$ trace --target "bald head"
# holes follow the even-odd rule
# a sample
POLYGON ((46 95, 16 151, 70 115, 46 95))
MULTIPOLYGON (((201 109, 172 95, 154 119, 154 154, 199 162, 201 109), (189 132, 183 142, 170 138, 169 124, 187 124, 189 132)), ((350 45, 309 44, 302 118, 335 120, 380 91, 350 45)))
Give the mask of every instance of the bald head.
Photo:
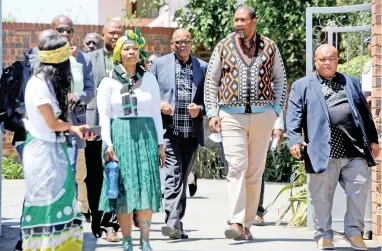
POLYGON ((122 26, 121 22, 117 19, 113 19, 111 20, 105 24, 103 28, 103 32, 105 32, 106 29, 106 31, 109 30, 111 28, 120 28, 122 31, 122 26))
POLYGON ((316 48, 314 62, 315 64, 317 73, 322 77, 326 79, 328 79, 334 76, 337 70, 338 62, 339 61, 337 49, 332 45, 328 44, 323 44, 316 48))
POLYGON ((73 23, 71 19, 67 16, 63 15, 58 15, 60 16, 57 16, 53 19, 51 24, 51 28, 61 35, 67 38, 69 42, 71 42, 73 35, 74 30, 73 29, 73 23))
POLYGON ((103 45, 101 37, 98 33, 92 32, 93 33, 88 33, 85 38, 83 44, 83 51, 85 52, 89 52, 93 51, 97 49, 100 49, 103 45))
POLYGON ((315 51, 315 57, 318 57, 322 55, 322 54, 326 54, 328 53, 336 55, 338 55, 337 50, 333 45, 329 44, 323 44, 319 46, 318 46, 315 51))
POLYGON ((117 41, 123 34, 122 25, 120 21, 115 19, 113 19, 106 23, 103 28, 102 37, 104 41, 104 45, 109 54, 113 54, 113 51, 115 47, 117 41))
POLYGON ((180 29, 175 30, 173 34, 172 38, 174 41, 176 37, 182 36, 185 37, 183 36, 188 36, 191 40, 191 36, 189 32, 189 31, 183 28, 178 28, 180 29))
POLYGON ((64 15, 61 15, 57 16, 52 20, 51 27, 54 28, 61 24, 68 24, 72 27, 73 26, 73 22, 70 17, 64 15))

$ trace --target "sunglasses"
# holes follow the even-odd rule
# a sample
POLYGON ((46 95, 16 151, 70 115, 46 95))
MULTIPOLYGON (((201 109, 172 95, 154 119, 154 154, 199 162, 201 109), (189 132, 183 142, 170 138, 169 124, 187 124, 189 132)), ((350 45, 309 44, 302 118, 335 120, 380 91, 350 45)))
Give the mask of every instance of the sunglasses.
POLYGON ((190 40, 180 40, 178 41, 174 41, 176 45, 182 45, 184 43, 186 45, 190 44, 192 41, 190 40))
POLYGON ((65 32, 70 35, 71 34, 74 32, 73 28, 58 28, 54 29, 59 33, 62 34, 65 32))
POLYGON ((94 41, 90 41, 86 42, 87 47, 88 46, 92 44, 96 45, 98 44, 94 41))

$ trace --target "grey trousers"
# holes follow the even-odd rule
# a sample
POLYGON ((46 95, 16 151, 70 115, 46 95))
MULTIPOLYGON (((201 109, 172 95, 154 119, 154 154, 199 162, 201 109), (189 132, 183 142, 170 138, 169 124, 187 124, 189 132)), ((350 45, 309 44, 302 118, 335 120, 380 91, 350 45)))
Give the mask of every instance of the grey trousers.
POLYGON ((183 225, 181 221, 185 214, 186 208, 186 192, 188 176, 191 170, 196 157, 198 143, 195 138, 186 139, 175 136, 170 133, 166 133, 164 136, 166 158, 165 165, 165 178, 164 201, 164 208, 166 216, 165 221, 166 224, 171 227, 183 231, 183 225))
POLYGON ((326 170, 322 173, 309 175, 310 178, 308 186, 312 208, 314 228, 314 237, 317 242, 320 238, 333 239, 332 222, 332 217, 331 215, 333 203, 333 198, 338 182, 344 190, 347 196, 347 208, 344 220, 344 224, 345 236, 349 237, 354 236, 360 236, 361 232, 364 228, 364 221, 365 211, 368 194, 370 179, 370 171, 368 167, 367 162, 364 158, 344 158, 340 159, 331 159, 326 170))

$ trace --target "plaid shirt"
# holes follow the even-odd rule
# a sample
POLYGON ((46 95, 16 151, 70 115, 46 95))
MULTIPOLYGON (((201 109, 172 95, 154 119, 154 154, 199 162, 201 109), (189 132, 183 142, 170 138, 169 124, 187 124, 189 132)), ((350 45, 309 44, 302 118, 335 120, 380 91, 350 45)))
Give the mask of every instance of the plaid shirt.
POLYGON ((194 134, 192 126, 192 120, 189 114, 188 106, 192 101, 192 95, 194 86, 192 81, 193 77, 192 65, 191 56, 190 60, 184 64, 183 64, 176 58, 175 62, 176 92, 175 109, 173 117, 172 125, 170 127, 172 130, 174 135, 179 136, 185 138, 189 138, 194 137, 194 134))

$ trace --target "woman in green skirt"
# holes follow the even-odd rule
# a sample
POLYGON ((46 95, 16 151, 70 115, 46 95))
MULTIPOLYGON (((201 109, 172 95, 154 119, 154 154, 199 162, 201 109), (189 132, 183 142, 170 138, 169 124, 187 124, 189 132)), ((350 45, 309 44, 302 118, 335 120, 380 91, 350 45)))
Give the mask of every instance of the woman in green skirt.
POLYGON ((113 55, 114 65, 114 70, 110 72, 109 77, 105 77, 100 83, 97 94, 97 105, 99 114, 104 151, 105 163, 111 160, 118 161, 120 186, 118 198, 110 200, 106 195, 108 185, 105 177, 100 200, 99 209, 106 212, 113 211, 117 213, 123 236, 123 251, 132 251, 133 247, 131 234, 133 211, 136 211, 139 220, 142 251, 152 251, 149 241, 150 225, 153 212, 159 212, 161 205, 161 193, 159 171, 159 165, 164 166, 165 157, 163 143, 162 121, 160 111, 160 96, 159 87, 155 77, 150 72, 146 72, 140 58, 145 59, 146 53, 142 50, 146 41, 141 37, 138 29, 135 33, 129 29, 117 42, 113 55))
POLYGON ((82 251, 82 221, 75 195, 75 185, 74 176, 68 155, 66 139, 62 132, 69 132, 77 135, 81 138, 89 139, 88 135, 83 137, 83 129, 88 126, 74 126, 67 123, 68 99, 72 78, 69 59, 70 53, 70 47, 67 39, 53 32, 46 32, 39 45, 39 55, 41 63, 35 75, 28 81, 25 92, 26 118, 24 122, 27 134, 23 155, 23 162, 25 181, 25 200, 21 225, 24 251, 46 250, 67 251, 82 251))

